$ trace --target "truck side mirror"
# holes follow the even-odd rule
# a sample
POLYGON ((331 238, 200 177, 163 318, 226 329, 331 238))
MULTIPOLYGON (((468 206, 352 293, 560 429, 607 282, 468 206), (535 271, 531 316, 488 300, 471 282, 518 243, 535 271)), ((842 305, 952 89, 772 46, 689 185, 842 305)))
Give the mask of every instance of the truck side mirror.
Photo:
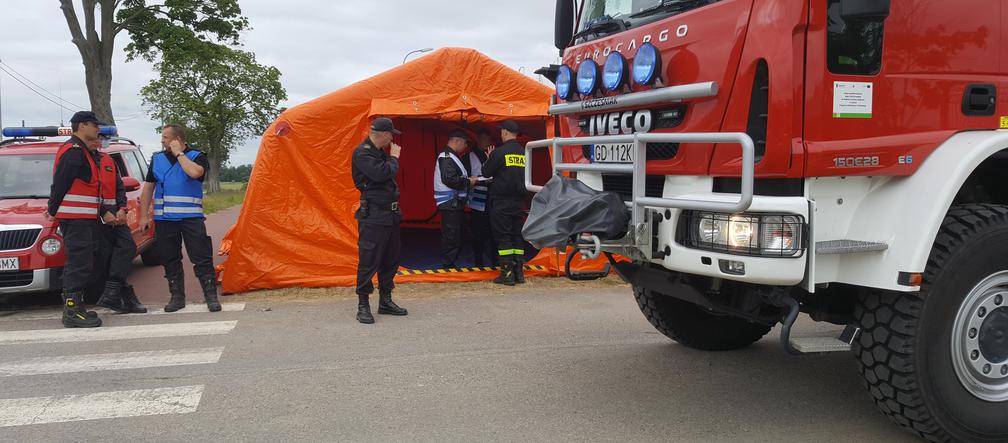
POLYGON ((129 192, 134 191, 140 188, 140 182, 136 178, 132 177, 123 177, 122 180, 125 191, 129 192))
POLYGON ((841 16, 846 20, 884 20, 889 16, 891 0, 841 0, 841 16))
POLYGON ((568 46, 573 38, 574 28, 574 0, 557 0, 556 4, 555 21, 555 36, 554 34, 555 45, 562 53, 568 46))

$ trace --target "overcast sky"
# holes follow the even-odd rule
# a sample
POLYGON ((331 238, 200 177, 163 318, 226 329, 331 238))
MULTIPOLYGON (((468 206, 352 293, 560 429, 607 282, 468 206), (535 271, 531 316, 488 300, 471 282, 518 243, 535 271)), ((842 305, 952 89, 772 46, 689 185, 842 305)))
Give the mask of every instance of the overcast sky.
MULTIPOLYGON (((243 11, 253 27, 243 35, 244 49, 255 53, 259 63, 275 66, 282 72, 281 80, 290 99, 281 106, 291 107, 401 64, 408 51, 428 47, 470 47, 536 78, 531 72, 558 59, 552 40, 554 2, 542 0, 482 1, 434 0, 412 1, 290 0, 239 0, 243 11)), ((68 108, 89 107, 81 61, 56 0, 0 0, 0 60, 47 90, 62 97, 68 108)), ((117 51, 114 58, 112 106, 121 135, 138 141, 148 154, 160 148, 155 124, 141 107, 139 90, 156 76, 151 65, 143 61, 126 62, 122 50, 129 38, 123 32, 116 41, 117 51)), ((60 107, 40 97, 0 71, 0 99, 2 126, 19 126, 23 119, 28 126, 46 126, 60 124, 60 107)), ((251 140, 232 154, 231 165, 253 163, 260 141, 251 140)), ((63 110, 62 118, 67 125, 72 112, 63 110)))

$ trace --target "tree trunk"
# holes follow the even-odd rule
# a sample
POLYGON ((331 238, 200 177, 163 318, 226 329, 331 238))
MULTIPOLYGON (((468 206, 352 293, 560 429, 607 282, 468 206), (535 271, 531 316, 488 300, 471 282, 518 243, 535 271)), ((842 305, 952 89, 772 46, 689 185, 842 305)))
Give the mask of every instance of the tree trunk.
POLYGON ((213 193, 221 191, 220 178, 221 169, 220 162, 217 156, 211 153, 207 153, 210 167, 209 171, 205 172, 206 176, 204 182, 206 184, 208 193, 213 193))
POLYGON ((91 105, 91 109, 102 123, 109 125, 115 125, 113 113, 111 106, 111 91, 112 73, 111 58, 108 60, 91 60, 87 57, 84 57, 86 84, 91 105))
POLYGON ((115 1, 101 0, 101 17, 96 17, 95 10, 100 0, 84 0, 82 5, 85 17, 83 28, 74 8, 72 0, 60 0, 61 6, 71 34, 72 41, 79 51, 85 70, 85 82, 88 92, 91 108, 101 122, 110 125, 115 124, 111 106, 112 60, 116 32, 114 20, 115 1))

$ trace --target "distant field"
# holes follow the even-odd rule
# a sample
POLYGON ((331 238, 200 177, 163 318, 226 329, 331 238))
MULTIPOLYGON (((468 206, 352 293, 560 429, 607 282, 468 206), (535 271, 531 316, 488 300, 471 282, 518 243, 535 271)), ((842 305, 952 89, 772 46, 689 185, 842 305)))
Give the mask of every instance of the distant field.
POLYGON ((246 183, 234 182, 222 182, 220 192, 205 194, 203 204, 204 214, 210 214, 241 204, 244 200, 246 189, 246 183))

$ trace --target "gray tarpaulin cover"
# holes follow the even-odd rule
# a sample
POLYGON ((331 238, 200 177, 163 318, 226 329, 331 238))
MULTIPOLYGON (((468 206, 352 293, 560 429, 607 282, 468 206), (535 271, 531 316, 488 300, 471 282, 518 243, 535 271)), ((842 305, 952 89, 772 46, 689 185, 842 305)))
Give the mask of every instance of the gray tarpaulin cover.
POLYGON ((579 180, 559 176, 555 176, 534 196, 529 214, 522 230, 523 237, 537 248, 552 247, 564 247, 572 234, 591 233, 604 240, 621 238, 626 232, 630 217, 629 211, 620 196, 613 192, 596 191, 579 180))

